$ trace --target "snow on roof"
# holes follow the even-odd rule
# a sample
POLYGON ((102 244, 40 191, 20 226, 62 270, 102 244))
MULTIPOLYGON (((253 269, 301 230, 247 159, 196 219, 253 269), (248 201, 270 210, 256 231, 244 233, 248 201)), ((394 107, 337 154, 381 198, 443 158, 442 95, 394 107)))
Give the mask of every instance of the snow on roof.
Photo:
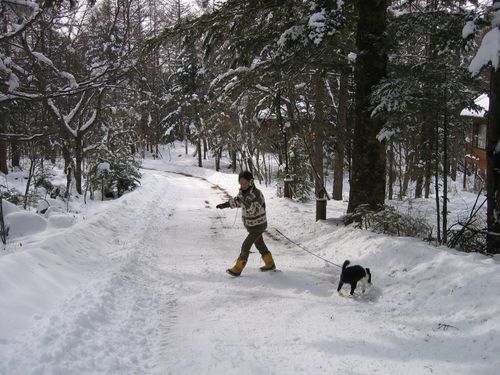
POLYGON ((489 99, 488 95, 485 93, 478 97, 474 100, 475 104, 481 107, 482 109, 478 111, 469 109, 466 108, 461 111, 460 116, 484 118, 489 107, 489 99))

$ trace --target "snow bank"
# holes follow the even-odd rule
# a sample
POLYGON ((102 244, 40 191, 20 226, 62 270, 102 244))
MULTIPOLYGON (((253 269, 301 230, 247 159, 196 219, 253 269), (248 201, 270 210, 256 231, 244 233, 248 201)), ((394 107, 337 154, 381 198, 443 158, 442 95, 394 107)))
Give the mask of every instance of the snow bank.
POLYGON ((67 228, 71 227, 74 223, 74 217, 71 216, 66 214, 54 214, 49 217, 48 222, 49 227, 59 229, 67 228))
MULTIPOLYGON (((47 219, 32 212, 24 211, 9 203, 4 201, 5 219, 10 228, 6 251, 0 252, 0 329, 0 354, 2 350, 2 344, 8 345, 16 334, 32 326, 40 319, 47 310, 53 308, 71 293, 75 288, 92 279, 91 275, 100 270, 112 268, 112 260, 116 255, 116 244, 120 242, 119 235, 114 235, 120 228, 133 235, 134 214, 126 209, 128 203, 140 206, 142 186, 134 191, 115 201, 97 202, 81 207, 81 213, 77 216, 59 212, 51 206, 46 214, 47 219)), ((154 186, 154 182, 145 182, 154 186)))
POLYGON ((47 226, 47 221, 42 217, 35 213, 27 211, 21 211, 17 212, 13 212, 5 216, 4 220, 6 225, 9 229, 8 236, 9 240, 13 238, 36 234, 45 230, 47 226))
POLYGON ((2 207, 4 216, 9 214, 13 212, 16 212, 20 211, 20 208, 4 199, 2 201, 2 207))

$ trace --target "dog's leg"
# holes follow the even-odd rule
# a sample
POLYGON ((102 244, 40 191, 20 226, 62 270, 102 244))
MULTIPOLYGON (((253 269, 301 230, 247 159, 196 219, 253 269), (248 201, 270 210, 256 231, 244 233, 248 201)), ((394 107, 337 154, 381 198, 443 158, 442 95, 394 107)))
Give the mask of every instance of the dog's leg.
POLYGON ((369 291, 372 286, 373 285, 369 282, 369 278, 367 277, 363 279, 364 284, 363 287, 363 292, 368 291, 369 291))
POLYGON ((343 283, 341 280, 338 285, 337 291, 340 293, 341 293, 342 285, 343 287, 343 283))
POLYGON ((351 285, 351 290, 350 294, 353 295, 354 295, 354 292, 357 286, 357 282, 353 282, 351 285))

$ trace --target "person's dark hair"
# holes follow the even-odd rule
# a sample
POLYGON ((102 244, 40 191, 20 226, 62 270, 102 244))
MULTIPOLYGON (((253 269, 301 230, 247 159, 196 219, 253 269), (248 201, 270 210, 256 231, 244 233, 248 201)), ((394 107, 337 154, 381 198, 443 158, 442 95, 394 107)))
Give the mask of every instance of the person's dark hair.
POLYGON ((238 178, 238 182, 241 178, 243 178, 250 182, 250 180, 251 182, 254 178, 251 172, 247 171, 243 171, 239 174, 238 178))

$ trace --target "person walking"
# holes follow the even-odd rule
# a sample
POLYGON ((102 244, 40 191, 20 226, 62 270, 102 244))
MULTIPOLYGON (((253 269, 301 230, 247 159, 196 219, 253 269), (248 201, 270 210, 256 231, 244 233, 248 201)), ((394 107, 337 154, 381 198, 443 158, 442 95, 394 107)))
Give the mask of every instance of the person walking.
POLYGON ((226 271, 233 276, 239 276, 245 267, 249 256, 252 245, 255 245, 262 257, 265 264, 259 269, 264 272, 276 269, 274 260, 263 239, 263 234, 267 227, 266 208, 264 196, 260 190, 255 187, 253 175, 248 171, 243 171, 238 176, 240 187, 238 195, 226 202, 217 205, 216 209, 233 208, 242 207, 242 217, 243 223, 248 232, 247 236, 243 242, 240 254, 234 266, 226 271))

